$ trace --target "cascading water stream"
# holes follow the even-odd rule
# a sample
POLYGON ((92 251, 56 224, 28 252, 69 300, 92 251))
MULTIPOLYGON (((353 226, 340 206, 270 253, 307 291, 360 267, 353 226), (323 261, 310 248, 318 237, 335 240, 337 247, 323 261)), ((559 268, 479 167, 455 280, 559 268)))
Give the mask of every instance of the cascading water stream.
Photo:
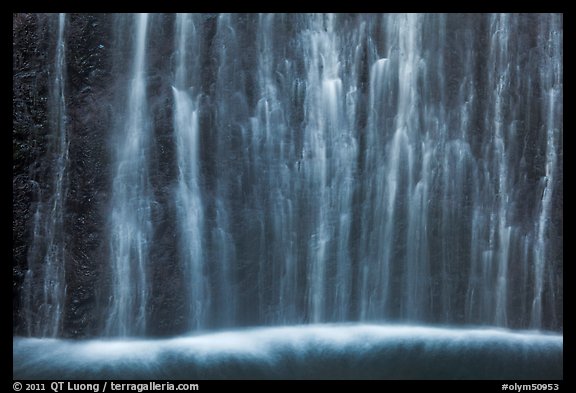
POLYGON ((346 92, 354 92, 356 75, 349 75, 352 85, 344 86, 340 76, 342 66, 338 51, 339 40, 335 30, 335 15, 320 15, 310 19, 310 27, 303 34, 306 73, 305 124, 302 153, 303 159, 300 165, 304 182, 302 186, 306 205, 305 213, 309 231, 303 235, 308 239, 307 249, 309 320, 316 323, 334 320, 345 320, 349 312, 350 286, 350 263, 348 247, 351 217, 352 181, 356 158, 356 142, 350 126, 345 104, 346 92))
POLYGON ((544 123, 541 129, 546 136, 546 155, 545 174, 541 180, 542 197, 539 209, 539 217, 536 227, 536 246, 534 250, 534 267, 533 276, 535 281, 531 315, 531 325, 536 328, 541 328, 543 320, 543 302, 544 280, 554 280, 552 272, 546 268, 548 241, 550 237, 550 223, 553 206, 552 198, 556 191, 554 185, 558 169, 558 155, 561 151, 562 131, 560 127, 562 123, 562 86, 563 74, 561 62, 555 62, 554 59, 562 59, 562 31, 559 27, 561 22, 558 18, 551 18, 542 28, 541 34, 542 40, 546 43, 550 56, 541 58, 540 71, 540 84, 541 94, 544 98, 541 105, 541 112, 544 123))
POLYGON ((210 306, 204 262, 205 260, 203 242, 204 219, 202 197, 200 185, 199 170, 200 153, 199 142, 199 124, 197 98, 193 96, 199 89, 197 77, 192 76, 188 69, 199 69, 199 63, 197 54, 199 50, 198 45, 199 41, 197 27, 198 22, 190 15, 178 14, 176 24, 177 47, 176 45, 177 62, 174 88, 174 127, 178 166, 178 183, 175 198, 179 228, 179 245, 182 262, 185 268, 189 291, 187 298, 190 310, 190 327, 195 330, 202 329, 206 324, 206 310, 210 306))
POLYGON ((127 85, 127 100, 125 112, 120 112, 120 126, 114 154, 115 164, 115 171, 113 176, 110 221, 110 258, 112 282, 109 307, 105 333, 114 336, 141 335, 146 333, 147 317, 147 309, 149 302, 149 257, 153 227, 151 220, 152 191, 150 187, 148 165, 151 127, 147 105, 146 78, 146 50, 148 14, 141 14, 134 17, 132 30, 128 30, 133 40, 133 59, 127 85))
POLYGON ((50 93, 49 128, 51 138, 48 142, 48 152, 47 159, 50 163, 46 176, 35 180, 39 183, 47 180, 49 189, 44 191, 38 184, 38 200, 32 222, 32 237, 28 257, 28 265, 23 286, 24 317, 26 322, 26 332, 29 336, 56 337, 62 335, 64 310, 66 301, 66 265, 68 260, 65 217, 68 182, 68 170, 69 142, 67 126, 66 87, 66 14, 60 13, 57 20, 55 51, 50 93), (47 190, 50 194, 46 195, 47 190))

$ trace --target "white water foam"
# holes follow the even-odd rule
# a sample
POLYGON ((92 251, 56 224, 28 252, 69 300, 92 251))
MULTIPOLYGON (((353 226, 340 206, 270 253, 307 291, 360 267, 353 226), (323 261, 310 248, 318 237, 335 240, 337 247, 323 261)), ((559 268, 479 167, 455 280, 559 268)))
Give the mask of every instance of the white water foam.
POLYGON ((532 331, 513 331, 502 329, 459 329, 412 326, 339 324, 256 328, 163 339, 133 340, 74 340, 25 338, 15 337, 13 343, 13 378, 18 379, 291 379, 563 379, 563 336, 532 331))

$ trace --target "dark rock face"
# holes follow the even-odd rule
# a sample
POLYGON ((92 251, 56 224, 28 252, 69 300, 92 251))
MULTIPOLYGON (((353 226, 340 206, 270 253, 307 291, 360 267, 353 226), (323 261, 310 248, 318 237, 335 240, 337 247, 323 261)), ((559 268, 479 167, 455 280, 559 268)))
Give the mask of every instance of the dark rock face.
MULTIPOLYGON (((66 75, 67 129, 69 141, 69 185, 66 196, 65 229, 67 263, 65 267, 67 287, 62 335, 77 337, 98 335, 105 319, 110 279, 105 255, 109 252, 106 237, 110 190, 110 130, 114 123, 114 112, 122 95, 118 91, 119 83, 113 76, 125 64, 116 62, 114 54, 126 39, 114 29, 117 16, 105 15, 69 14, 66 23, 66 75)), ((13 267, 14 333, 22 335, 25 331, 20 303, 20 292, 27 267, 27 252, 33 237, 30 232, 36 197, 51 192, 47 180, 53 159, 46 150, 47 140, 50 136, 48 97, 54 70, 53 61, 56 43, 57 15, 18 14, 14 16, 13 39, 14 56, 13 139, 13 267)), ((173 281, 174 285, 153 288, 152 319, 158 323, 150 328, 150 334, 169 334, 183 330, 182 317, 174 319, 183 304, 181 278, 174 249, 174 212, 162 210, 171 194, 174 169, 170 158, 173 154, 171 134, 171 104, 168 100, 170 84, 166 79, 171 76, 161 70, 168 68, 172 46, 156 43, 155 47, 163 47, 166 51, 156 53, 152 58, 149 94, 159 98, 151 103, 151 109, 155 114, 157 156, 153 157, 153 176, 158 205, 153 217, 158 226, 155 242, 161 246, 151 257, 157 261, 151 282, 158 283, 173 281), (159 274, 163 279, 154 279, 159 274)), ((165 32, 154 36, 156 40, 169 42, 171 16, 166 16, 157 29, 166 28, 165 32)))
POLYGON ((13 134, 13 213, 12 217, 13 223, 13 318, 17 328, 19 319, 19 290, 22 284, 26 267, 26 257, 30 238, 29 225, 34 194, 38 192, 37 184, 34 180, 46 170, 45 165, 40 158, 45 153, 47 124, 48 68, 41 66, 49 61, 48 43, 41 38, 50 30, 45 17, 40 15, 20 14, 14 16, 13 25, 13 134))
MULTIPOLYGON (((275 179, 267 173, 279 169, 274 155, 256 161, 262 146, 244 146, 243 134, 257 116, 263 94, 258 88, 258 60, 263 50, 257 45, 260 20, 254 15, 238 15, 230 28, 216 15, 204 15, 198 20, 203 36, 198 53, 199 107, 201 184, 206 201, 204 239, 208 264, 205 274, 214 294, 209 326, 222 327, 227 316, 218 314, 218 305, 234 302, 236 315, 230 317, 238 325, 255 325, 274 320, 280 298, 277 280, 283 269, 266 267, 286 257, 278 243, 284 241, 274 227, 275 194, 266 192, 275 179), (229 236, 234 253, 232 298, 226 298, 221 290, 217 262, 223 255, 217 243, 220 200, 228 203, 229 236)), ((130 23, 127 15, 91 14, 69 14, 66 18, 66 126, 69 144, 64 220, 66 295, 61 336, 88 337, 101 335, 108 312, 111 285, 108 236, 111 192, 113 133, 119 121, 118 111, 126 99, 125 83, 133 39, 120 27, 130 23)), ((51 135, 49 99, 54 76, 57 16, 45 14, 14 14, 13 21, 13 317, 15 335, 28 334, 21 297, 32 238, 34 211, 53 190, 48 180, 54 158, 49 148, 51 135)), ((149 267, 150 296, 147 335, 164 337, 187 330, 187 286, 178 253, 177 212, 172 203, 177 175, 173 129, 174 105, 171 87, 173 83, 175 16, 156 14, 148 30, 146 92, 153 131, 149 178, 154 197, 151 215, 154 227, 149 267)), ((510 45, 510 55, 527 65, 524 70, 512 70, 508 90, 519 92, 510 102, 526 116, 516 119, 506 111, 501 121, 513 125, 518 143, 506 142, 519 174, 510 193, 518 203, 510 204, 506 219, 523 233, 529 233, 538 219, 542 184, 547 169, 544 97, 533 98, 545 80, 539 70, 552 55, 536 45, 538 33, 528 28, 538 24, 537 15, 514 18, 522 25, 521 50, 510 45), (521 73, 527 73, 540 80, 526 82, 521 73)), ((480 165, 491 153, 484 152, 493 135, 483 132, 494 124, 492 93, 484 88, 492 66, 482 56, 470 66, 459 52, 463 36, 476 53, 488 53, 491 27, 487 18, 455 14, 446 19, 446 43, 431 42, 444 61, 429 62, 430 73, 444 76, 433 80, 417 80, 418 91, 429 98, 417 104, 459 107, 467 71, 474 73, 469 82, 475 98, 469 117, 471 155, 480 165)), ((463 221, 444 234, 440 219, 445 212, 441 199, 454 196, 442 189, 442 162, 433 162, 440 172, 432 181, 428 222, 430 277, 424 277, 431 298, 426 322, 451 323, 483 323, 480 317, 469 319, 465 314, 469 267, 473 194, 471 185, 455 204, 463 221), (445 308, 441 299, 447 287, 456 294, 445 308), (457 240, 451 249, 441 245, 445 236, 457 240), (444 271, 442 260, 456 260, 444 271)), ((310 159, 303 130, 312 107, 307 103, 305 62, 300 58, 304 16, 287 15, 274 21, 272 48, 281 48, 271 56, 278 64, 273 80, 280 96, 290 96, 294 100, 272 116, 286 116, 285 125, 294 135, 285 140, 295 152, 286 166, 294 178, 300 177, 310 159), (281 62, 284 58, 294 61, 288 66, 281 62)), ((543 293, 543 329, 562 330, 563 149, 560 136, 546 244, 547 248, 543 293)), ((391 51, 384 39, 371 41, 358 42, 357 115, 353 125, 360 152, 373 148, 366 135, 368 129, 371 62, 391 51)), ((371 194, 369 184, 358 181, 352 193, 352 221, 348 245, 352 268, 350 292, 359 294, 361 256, 367 256, 361 242, 363 226, 374 218, 360 219, 371 194)), ((308 237, 315 235, 308 201, 318 196, 298 182, 300 194, 294 198, 294 241, 300 245, 294 257, 300 262, 309 256, 308 237)), ((393 257, 401 261, 410 251, 405 237, 410 213, 404 198, 396 201, 398 226, 393 257)), ((392 266, 390 316, 402 320, 405 265, 392 266)), ((522 292, 511 290, 507 306, 516 310, 508 316, 510 327, 529 327, 529 307, 522 292)), ((296 269, 297 281, 293 309, 307 310, 309 267, 303 262, 296 269)), ((392 82, 386 108, 392 114, 381 122, 392 130, 396 118, 398 82, 392 82)), ((364 22, 361 15, 340 15, 337 24, 344 31, 364 22)), ((360 155, 356 158, 357 176, 369 178, 376 169, 360 155)), ((536 281, 517 264, 510 264, 508 278, 525 275, 527 288, 536 281)), ((433 37, 438 27, 434 16, 428 16, 421 34, 433 37)), ((367 24, 367 34, 386 36, 382 21, 367 24)), ((359 296, 352 296, 349 314, 352 320, 360 316, 359 296)), ((447 142, 458 137, 459 129, 447 127, 447 142)), ((457 115, 447 110, 447 121, 457 125, 457 115)), ((302 313, 297 322, 310 322, 310 315, 302 313)), ((329 260, 336 260, 337 249, 328 250, 329 260)), ((417 121, 426 125, 424 110, 417 121)), ((469 179, 477 175, 470 169, 469 179)), ((330 223, 330 232, 338 225, 330 223)), ((337 300, 327 299, 330 306, 337 300)))
MULTIPOLYGON (((68 286, 63 332, 71 336, 83 336, 93 334, 100 322, 95 311, 97 290, 104 266, 101 256, 105 250, 102 246, 102 234, 108 184, 107 170, 108 152, 106 143, 111 111, 110 100, 113 93, 110 89, 109 25, 107 16, 69 15, 66 28, 67 68, 65 95, 67 106, 66 127, 69 139, 69 186, 67 190, 65 218, 66 260, 66 281, 73 284, 68 286)), ((52 191, 45 188, 41 193, 33 186, 48 188, 51 162, 55 159, 46 152, 46 138, 50 137, 47 102, 54 71, 53 60, 55 49, 54 31, 57 31, 57 16, 41 14, 22 14, 14 16, 14 129, 13 133, 14 209, 14 239, 15 303, 19 298, 16 290, 22 285, 23 273, 27 268, 26 256, 32 237, 30 230, 35 197, 52 191)), ((21 310, 16 302, 14 309, 15 332, 21 332, 21 310)))
POLYGON ((110 89, 110 61, 109 16, 70 15, 68 25, 67 43, 69 58, 67 71, 69 83, 68 99, 69 103, 70 168, 69 209, 70 213, 68 224, 71 256, 68 260, 67 273, 67 281, 76 285, 71 285, 67 297, 68 310, 64 324, 64 331, 73 336, 93 335, 97 332, 99 317, 94 311, 97 307, 98 292, 105 270, 105 265, 102 257, 105 253, 105 248, 102 240, 107 206, 108 182, 107 169, 109 158, 106 141, 109 129, 112 108, 104 103, 111 102, 112 93, 110 89))

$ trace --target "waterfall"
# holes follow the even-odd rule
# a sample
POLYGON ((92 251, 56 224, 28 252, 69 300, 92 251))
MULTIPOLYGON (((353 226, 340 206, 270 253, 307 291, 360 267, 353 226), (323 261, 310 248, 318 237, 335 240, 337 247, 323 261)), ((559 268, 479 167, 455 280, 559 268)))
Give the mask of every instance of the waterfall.
POLYGON ((198 21, 194 21, 190 15, 181 14, 177 16, 176 27, 177 46, 175 51, 178 55, 175 80, 174 93, 175 112, 174 117, 174 127, 178 166, 178 184, 175 199, 175 203, 177 207, 177 218, 179 222, 180 252, 185 270, 189 289, 188 300, 191 318, 190 325, 195 330, 203 328, 206 324, 206 310, 210 305, 209 301, 204 263, 203 228, 203 206, 199 175, 200 150, 199 145, 199 127, 197 99, 194 95, 199 89, 197 77, 191 77, 188 67, 194 70, 198 70, 199 56, 192 56, 199 52, 198 45, 199 41, 197 27, 198 21), (188 43, 193 43, 190 48, 188 43))
POLYGON ((562 331, 563 25, 561 14, 134 14, 97 16, 94 23, 106 33, 89 41, 83 34, 83 15, 61 15, 48 44, 56 46, 50 62, 46 153, 38 158, 47 172, 36 177, 26 260, 14 262, 24 272, 16 331, 29 336, 149 336, 242 327, 342 322, 437 324, 456 326, 480 325, 562 331), (97 190, 107 206, 95 208, 102 220, 101 248, 85 251, 95 263, 95 289, 81 287, 77 261, 66 252, 85 229, 72 230, 65 224, 79 215, 78 195, 67 190, 81 176, 95 176, 95 165, 108 182, 97 190), (107 116, 97 119, 105 134, 103 153, 91 156, 82 171, 70 172, 69 152, 79 148, 78 127, 76 98, 88 96, 107 116), (67 287, 91 293, 92 303, 73 299, 67 287), (101 41, 105 55, 96 67, 86 67, 101 41), (85 321, 85 330, 66 330, 66 318, 85 321), (73 313, 66 305, 81 302, 73 313), (98 83, 89 83, 91 75, 99 75, 98 83))
POLYGON ((558 192, 554 187, 558 169, 558 156, 562 138, 561 128, 562 120, 562 104, 563 100, 562 89, 562 71, 561 62, 555 62, 554 59, 562 59, 562 50, 561 46, 562 38, 561 19, 554 17, 542 25, 539 37, 541 41, 540 45, 548 51, 549 55, 541 57, 540 72, 540 86, 542 98, 541 115, 544 120, 541 129, 546 141, 546 155, 545 173, 541 180, 542 197, 540 203, 538 220, 535 225, 536 243, 534 250, 534 269, 533 276, 535 281, 531 317, 531 324, 536 328, 541 328, 543 320, 543 301, 544 279, 555 284, 553 273, 546 268, 548 241, 550 237, 550 221, 553 207, 552 196, 558 192))
POLYGON ((348 250, 351 218, 352 181, 356 158, 356 143, 345 108, 346 94, 355 90, 355 75, 350 73, 350 86, 344 85, 340 75, 343 71, 337 48, 341 45, 335 30, 335 15, 319 15, 311 19, 310 26, 303 36, 306 79, 304 131, 301 169, 304 182, 301 187, 304 193, 306 208, 305 213, 309 230, 307 246, 309 321, 316 322, 346 319, 350 297, 350 262, 348 250), (332 307, 331 299, 336 302, 332 307))
POLYGON ((134 25, 129 32, 134 41, 132 65, 127 81, 126 91, 127 93, 125 110, 119 113, 120 123, 114 155, 115 169, 112 181, 112 191, 110 221, 110 262, 112 273, 112 279, 109 314, 106 321, 106 334, 111 335, 140 335, 146 332, 149 283, 148 273, 149 257, 153 227, 151 220, 152 191, 150 187, 148 170, 151 133, 149 115, 146 103, 147 98, 146 85, 146 49, 148 14, 141 14, 134 17, 134 25))
POLYGON ((67 123, 66 87, 66 14, 60 13, 57 19, 57 29, 54 60, 50 84, 49 135, 46 160, 50 163, 45 176, 34 181, 40 183, 47 180, 49 189, 42 189, 40 185, 36 187, 38 200, 32 220, 32 234, 31 245, 28 255, 28 269, 25 275, 23 297, 27 334, 31 336, 56 337, 62 335, 64 310, 66 301, 66 265, 68 261, 66 231, 66 203, 68 187, 69 145, 67 123))

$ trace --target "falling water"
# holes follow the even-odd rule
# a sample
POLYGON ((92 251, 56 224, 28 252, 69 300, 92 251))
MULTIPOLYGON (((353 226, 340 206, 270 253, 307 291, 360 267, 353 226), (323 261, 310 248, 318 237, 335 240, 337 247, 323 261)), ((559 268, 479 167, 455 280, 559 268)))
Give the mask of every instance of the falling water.
POLYGON ((541 328, 543 320, 543 302, 544 280, 553 281, 553 273, 546 268, 548 241, 550 237, 550 221, 553 207, 552 202, 553 195, 556 191, 553 186, 557 175, 558 150, 561 145, 562 103, 562 80, 563 76, 561 62, 555 62, 554 59, 562 59, 562 39, 561 20, 556 17, 550 19, 546 25, 541 26, 540 36, 541 44, 547 51, 550 56, 543 56, 540 60, 540 86, 542 99, 541 110, 541 115, 544 120, 541 130, 546 137, 546 155, 545 174, 541 180, 542 197, 539 209, 540 213, 536 228, 536 246, 534 250, 534 269, 533 276, 535 281, 531 317, 531 324, 536 328, 541 328))
POLYGON ((115 171, 113 176, 110 221, 110 261, 112 272, 112 283, 109 314, 106 321, 106 334, 111 335, 140 335, 146 332, 149 283, 148 273, 149 265, 149 251, 153 226, 151 218, 152 191, 150 187, 148 170, 149 160, 148 153, 151 133, 148 109, 146 103, 146 46, 148 14, 135 15, 133 30, 129 30, 134 41, 132 65, 127 81, 127 102, 124 111, 120 112, 121 122, 118 139, 115 149, 115 171))
POLYGON ((38 183, 48 180, 49 194, 45 194, 38 184, 38 200, 33 217, 31 246, 28 256, 28 269, 25 276, 23 301, 28 336, 55 337, 62 333, 66 291, 65 269, 67 260, 65 229, 65 218, 68 181, 68 164, 69 146, 67 126, 66 99, 66 14, 58 14, 55 59, 52 70, 53 74, 50 93, 49 122, 50 138, 47 143, 47 158, 50 163, 46 177, 37 179, 38 183))
POLYGON ((346 111, 345 101, 347 93, 353 93, 355 89, 355 74, 350 74, 351 86, 343 85, 341 77, 341 61, 338 50, 340 43, 335 30, 335 15, 320 15, 310 19, 310 25, 303 35, 305 45, 306 89, 304 104, 308 110, 304 113, 306 127, 304 131, 301 168, 304 184, 303 190, 307 204, 306 210, 309 228, 307 249, 309 314, 311 322, 319 322, 336 319, 345 320, 349 309, 347 305, 350 297, 350 262, 348 248, 351 221, 352 177, 354 172, 356 155, 356 144, 346 111), (336 303, 331 306, 329 300, 333 298, 336 303))
POLYGON ((175 203, 177 207, 177 219, 179 220, 180 254, 185 268, 189 291, 188 301, 190 306, 191 326, 195 330, 203 328, 206 320, 205 311, 210 305, 207 290, 208 289, 204 265, 204 248, 202 244, 203 232, 203 208, 199 175, 199 126, 197 100, 194 96, 198 91, 198 79, 189 71, 188 67, 194 70, 200 68, 197 54, 199 50, 198 45, 199 41, 197 27, 198 21, 194 21, 191 15, 177 15, 176 28, 177 45, 176 52, 178 54, 174 90, 175 111, 174 116, 174 130, 176 135, 177 157, 179 172, 175 203))
MULTIPOLYGON (((293 14, 145 15, 114 16, 115 48, 110 50, 112 69, 103 90, 118 91, 110 122, 110 185, 106 253, 90 255, 111 269, 97 278, 103 283, 94 312, 106 325, 100 333, 109 336, 144 335, 181 326, 193 331, 242 326, 357 321, 466 324, 561 330, 561 223, 562 137, 562 15, 469 14, 413 14, 355 15, 293 14), (186 323, 154 318, 158 309, 186 323), (169 291, 182 287, 180 297, 169 291)), ((35 212, 24 297, 25 323, 28 335, 59 335, 66 285, 78 285, 64 278, 66 239, 64 224, 68 143, 64 126, 65 40, 64 19, 61 15, 51 109, 54 114, 54 180, 35 212)))

